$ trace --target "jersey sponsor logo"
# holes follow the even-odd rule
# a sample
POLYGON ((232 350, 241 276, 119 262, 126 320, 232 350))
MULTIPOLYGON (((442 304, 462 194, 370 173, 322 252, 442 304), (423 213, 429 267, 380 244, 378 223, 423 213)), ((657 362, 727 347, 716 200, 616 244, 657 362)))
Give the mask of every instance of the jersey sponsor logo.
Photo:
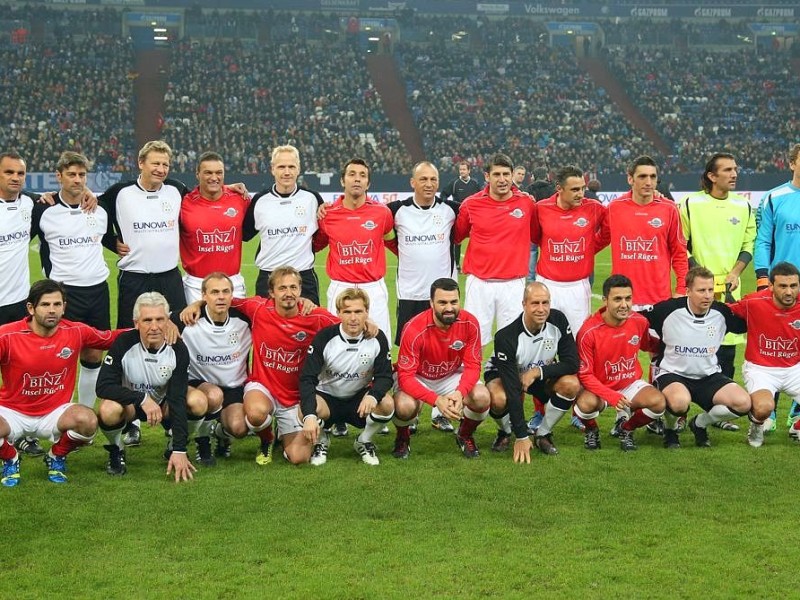
POLYGON ((518 219, 522 218, 524 216, 524 212, 519 208, 516 208, 508 214, 512 217, 518 219))
POLYGON ((583 228, 589 225, 589 220, 583 217, 579 217, 576 221, 573 222, 573 225, 583 228))
POLYGON ((28 229, 18 231, 6 234, 0 235, 0 247, 17 244, 19 242, 28 243, 30 239, 30 234, 28 229))
POLYGON ((451 349, 455 351, 460 351, 467 345, 461 340, 456 340, 448 347, 451 349))
POLYGON ((628 341, 629 344, 635 346, 639 344, 640 342, 640 336, 636 335, 633 335, 628 341))
POLYGON ((617 362, 605 361, 605 373, 607 381, 618 381, 626 378, 633 373, 636 359, 632 358, 628 359, 624 358, 620 358, 617 362))
POLYGON ((372 262, 375 251, 373 240, 370 240, 365 243, 359 243, 355 241, 349 244, 344 244, 337 241, 337 248, 341 258, 340 265, 357 264, 368 264, 372 262))
POLYGON ((234 250, 236 245, 236 241, 237 227, 232 227, 226 230, 215 229, 211 231, 196 230, 197 247, 197 251, 204 253, 215 252, 230 252, 234 250))
POLYGON ((353 372, 341 372, 333 371, 329 368, 324 370, 327 378, 334 379, 349 381, 363 379, 369 378, 370 373, 369 371, 353 372))
POLYGON ((737 217, 733 216, 729 219, 729 221, 733 226, 737 225, 741 222, 737 217))
POLYGON ((55 373, 46 372, 40 375, 32 375, 26 372, 23 376, 23 389, 22 393, 25 395, 31 395, 54 394, 66 389, 66 382, 67 368, 65 367, 62 371, 55 373))
POLYGON ((800 223, 787 223, 785 226, 785 230, 788 232, 793 232, 800 231, 800 223))
POLYGON ((63 359, 67 359, 74 354, 74 351, 70 348, 65 346, 57 355, 57 357, 63 359))
POLYGON ((656 217, 655 217, 649 221, 648 220, 648 224, 655 228, 659 228, 663 226, 663 222, 660 218, 656 217))
POLYGON ((224 216, 232 218, 237 216, 238 215, 238 211, 233 207, 229 207, 223 212, 224 216))
POLYGON ((110 355, 108 355, 104 358, 103 362, 104 364, 109 365, 109 366, 113 364, 113 357, 110 355))
POLYGON ((578 262, 584 258, 585 254, 585 241, 583 237, 575 240, 564 239, 559 241, 550 239, 548 241, 548 247, 551 255, 550 260, 553 262, 578 262))
POLYGON ((798 338, 789 339, 778 336, 775 338, 769 338, 762 333, 759 337, 759 349, 762 355, 771 357, 782 358, 788 358, 795 357, 798 353, 798 338))
POLYGON ((709 347, 675 345, 675 353, 683 356, 700 357, 710 356, 716 354, 717 348, 713 346, 709 347))
POLYGON ((362 223, 361 227, 369 231, 376 229, 378 226, 375 222, 371 220, 368 220, 363 223, 362 223))
POLYGON ((268 369, 273 369, 289 373, 293 373, 298 371, 304 354, 304 349, 287 350, 282 347, 274 348, 268 346, 263 342, 259 349, 259 353, 263 366, 268 369))
POLYGON ((648 262, 653 261, 657 259, 657 255, 653 254, 658 251, 657 237, 646 239, 639 236, 633 239, 621 236, 620 241, 620 249, 621 251, 620 258, 624 260, 640 260, 648 262))
POLYGON ((439 243, 449 241, 446 237, 444 233, 437 233, 439 234, 404 235, 403 240, 406 244, 423 244, 439 243))
POLYGON ((420 375, 428 379, 439 379, 454 372, 459 364, 459 360, 447 361, 445 360, 440 363, 434 364, 427 361, 423 361, 420 371, 420 375))
POLYGON ((242 355, 240 352, 234 352, 230 354, 211 355, 195 354, 195 361, 199 364, 228 364, 237 362, 242 355))
POLYGON ((176 222, 173 218, 169 220, 155 221, 133 221, 133 229, 136 231, 151 231, 155 232, 170 231, 174 230, 176 222))
POLYGON ((100 239, 100 235, 95 235, 91 236, 60 237, 58 237, 58 246, 63 248, 74 247, 81 247, 94 246, 98 244, 100 239))
POLYGON ((306 225, 300 226, 293 226, 269 228, 266 229, 266 235, 269 237, 292 237, 305 236, 308 229, 306 225))

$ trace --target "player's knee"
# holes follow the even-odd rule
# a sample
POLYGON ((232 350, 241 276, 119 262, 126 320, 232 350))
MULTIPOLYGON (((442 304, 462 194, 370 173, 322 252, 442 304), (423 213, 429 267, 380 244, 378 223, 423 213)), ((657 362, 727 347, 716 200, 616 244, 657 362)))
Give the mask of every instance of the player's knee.
POLYGON ((654 413, 658 413, 663 414, 665 410, 666 406, 666 399, 664 395, 660 392, 655 392, 650 400, 648 408, 654 413))
POLYGON ((576 405, 579 410, 584 413, 591 413, 601 411, 605 408, 604 402, 598 397, 592 393, 585 390, 579 394, 576 400, 576 405))
POLYGON ((394 414, 394 402, 393 397, 386 393, 377 405, 374 412, 379 415, 386 416, 394 414))
POLYGON ((487 387, 481 384, 477 384, 470 392, 467 399, 465 399, 467 404, 474 410, 478 410, 483 411, 489 408, 491 401, 491 397, 487 387))
POLYGON ((690 396, 683 394, 671 394, 665 395, 666 401, 666 410, 675 415, 684 415, 688 412, 690 405, 690 396))
POLYGON ((557 380, 554 386, 554 391, 558 394, 566 398, 575 398, 580 391, 581 387, 578 378, 574 375, 565 375, 557 380))
POLYGON ((204 390, 206 399, 208 412, 214 412, 220 409, 223 405, 224 395, 222 389, 216 386, 214 386, 204 390))
POLYGON ((268 399, 249 401, 246 397, 244 404, 244 412, 248 421, 253 425, 257 425, 263 423, 271 412, 272 408, 268 399))
POLYGON ((308 463, 310 460, 312 450, 310 445, 305 445, 293 444, 284 448, 284 452, 286 459, 290 464, 297 465, 308 463))
POLYGON ((124 412, 124 407, 119 403, 109 400, 102 400, 98 409, 99 420, 106 425, 115 425, 119 423, 123 420, 124 412))
POLYGON ((79 410, 75 410, 74 419, 75 425, 74 429, 82 435, 92 435, 96 432, 98 425, 98 420, 96 414, 90 409, 86 407, 76 405, 74 408, 79 410))
POLYGON ((750 395, 743 389, 738 389, 732 396, 730 400, 729 407, 732 410, 740 414, 744 414, 750 411, 752 406, 750 395))

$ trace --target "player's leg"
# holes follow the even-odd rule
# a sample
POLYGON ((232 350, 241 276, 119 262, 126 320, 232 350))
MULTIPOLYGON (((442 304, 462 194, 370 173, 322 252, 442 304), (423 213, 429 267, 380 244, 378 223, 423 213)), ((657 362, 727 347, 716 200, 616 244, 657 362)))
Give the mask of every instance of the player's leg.
MULTIPOLYGON (((552 432, 554 427, 567 413, 571 412, 577 396, 580 390, 580 384, 576 375, 566 375, 557 379, 552 385, 545 408, 544 417, 535 435, 535 444, 542 453, 550 455, 558 454, 558 450, 552 441, 552 432)), ((538 380, 534 385, 543 383, 538 380)), ((536 397, 544 397, 537 393, 536 397)))
POLYGON ((95 390, 102 359, 103 351, 90 348, 85 348, 81 351, 80 358, 80 371, 78 389, 78 403, 93 411, 96 399, 96 394, 95 390))
POLYGON ((491 400, 489 392, 485 385, 478 383, 468 392, 463 401, 463 415, 456 434, 456 442, 466 458, 477 458, 480 453, 474 438, 474 433, 478 426, 488 417, 491 400))
POLYGON ((707 427, 716 423, 731 421, 748 413, 751 408, 751 400, 749 394, 740 386, 721 373, 717 373, 697 382, 693 391, 693 399, 704 411, 690 421, 689 426, 695 436, 696 445, 703 447, 711 445, 708 439, 707 427))
POLYGON ((678 428, 678 418, 685 417, 688 412, 691 401, 691 393, 684 383, 676 376, 665 374, 655 380, 654 384, 663 394, 665 398, 664 429, 664 447, 668 449, 680 449, 680 444, 678 428))
POLYGON ((491 449, 494 452, 504 452, 509 448, 512 433, 506 395, 504 387, 496 371, 488 363, 484 373, 485 385, 490 396, 490 409, 489 414, 496 422, 498 429, 495 439, 492 444, 491 449))
POLYGON ((248 432, 243 404, 244 387, 226 388, 223 397, 223 405, 218 424, 214 429, 216 441, 216 456, 227 458, 231 453, 231 440, 235 438, 240 439, 245 437, 248 432))
POLYGON ((334 419, 338 419, 342 416, 338 414, 333 418, 331 411, 332 400, 330 404, 322 395, 317 394, 316 399, 317 403, 316 410, 317 417, 320 423, 320 431, 317 441, 313 446, 311 455, 309 461, 313 466, 320 466, 326 464, 330 440, 329 434, 326 429, 326 423, 331 423, 334 419))
POLYGON ((98 421, 94 412, 88 407, 78 404, 69 404, 60 407, 40 420, 39 436, 56 440, 43 460, 48 468, 48 479, 54 483, 63 483, 67 482, 66 471, 66 458, 68 454, 81 446, 88 444, 93 439, 97 429, 98 421))
POLYGON ((256 462, 260 465, 266 465, 272 462, 272 445, 274 437, 271 425, 277 404, 264 386, 256 382, 248 382, 244 389, 243 406, 245 417, 245 423, 248 429, 260 438, 261 442, 259 451, 256 457, 256 462))
MULTIPOLYGON (((133 307, 138 296, 150 290, 147 284, 147 275, 120 270, 117 279, 118 294, 117 301, 117 328, 133 328, 133 307)), ((126 425, 123 442, 125 446, 138 446, 141 442, 140 420, 134 419, 126 425)))
POLYGON ((122 438, 123 431, 127 423, 133 420, 136 416, 136 411, 133 405, 124 406, 116 401, 108 400, 101 400, 97 411, 99 427, 109 442, 103 447, 109 452, 109 459, 106 466, 106 472, 110 475, 123 475, 127 472, 125 451, 122 438))
MULTIPOLYGON (((495 306, 494 299, 490 283, 482 280, 472 275, 468 275, 466 281, 464 295, 464 309, 476 317, 480 327, 481 343, 483 347, 492 342, 492 327, 495 315, 495 306)), ((519 303, 518 298, 522 298, 522 292, 517 299, 517 313, 515 317, 519 315, 519 303)))
POLYGON ((584 445, 587 450, 597 450, 601 448, 601 444, 598 424, 596 419, 599 415, 606 407, 606 402, 588 390, 583 389, 579 392, 574 405, 574 411, 576 415, 581 421, 584 426, 584 445))
POLYGON ((785 374, 783 369, 767 368, 745 361, 742 366, 742 373, 746 389, 750 395, 751 401, 751 407, 749 415, 750 425, 747 440, 750 447, 760 447, 764 444, 765 421, 775 409, 775 396, 784 386, 781 376, 785 374))
POLYGON ((284 453, 284 457, 292 464, 296 465, 309 463, 312 456, 313 446, 303 433, 303 426, 299 416, 299 406, 281 407, 277 409, 275 415, 277 426, 278 437, 282 442, 284 453))
POLYGON ((24 435, 24 429, 23 425, 24 417, 18 413, 0 406, 0 461, 2 461, 2 474, 0 478, 0 483, 4 487, 14 487, 20 483, 20 456, 13 442, 16 438, 24 435))
POLYGON ((196 461, 206 466, 212 466, 216 464, 211 446, 211 434, 219 420, 224 398, 224 392, 219 386, 206 382, 190 382, 190 390, 195 389, 204 396, 206 404, 206 411, 200 424, 195 434, 195 441, 197 449, 196 461))
POLYGON ((348 422, 357 427, 363 426, 363 430, 356 438, 353 445, 354 449, 359 455, 365 464, 376 466, 380 463, 377 453, 377 449, 373 441, 374 436, 387 424, 391 421, 394 414, 394 402, 391 395, 386 394, 379 401, 371 412, 363 420, 357 412, 360 399, 353 405, 354 413, 348 422))
POLYGON ((201 287, 202 279, 185 273, 182 280, 186 304, 188 305, 201 299, 202 295, 201 287))
POLYGON ((421 403, 406 393, 399 390, 393 396, 395 411, 393 421, 396 428, 396 437, 392 454, 396 458, 406 459, 410 453, 410 437, 411 435, 410 426, 418 415, 421 409, 421 403))
POLYGON ((666 403, 664 396, 657 388, 641 380, 629 386, 622 392, 631 399, 630 406, 632 412, 631 417, 620 426, 620 446, 623 451, 633 451, 637 449, 634 438, 634 432, 636 428, 644 427, 654 420, 663 416, 666 403))
MULTIPOLYGON (((108 283, 104 281, 100 284, 87 287, 67 287, 68 302, 65 311, 65 319, 81 322, 101 330, 110 330, 110 300, 108 283)), ((78 402, 94 411, 96 397, 95 389, 104 351, 85 347, 81 352, 78 388, 78 402)))

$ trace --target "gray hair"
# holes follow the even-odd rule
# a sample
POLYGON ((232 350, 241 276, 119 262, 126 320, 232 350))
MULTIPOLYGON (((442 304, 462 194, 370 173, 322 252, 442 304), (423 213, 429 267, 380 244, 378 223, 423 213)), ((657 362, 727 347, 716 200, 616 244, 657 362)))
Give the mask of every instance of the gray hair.
POLYGON ((138 321, 139 319, 141 307, 163 307, 166 314, 169 318, 170 312, 170 308, 167 299, 159 292, 152 291, 141 294, 136 300, 133 309, 133 320, 138 321))

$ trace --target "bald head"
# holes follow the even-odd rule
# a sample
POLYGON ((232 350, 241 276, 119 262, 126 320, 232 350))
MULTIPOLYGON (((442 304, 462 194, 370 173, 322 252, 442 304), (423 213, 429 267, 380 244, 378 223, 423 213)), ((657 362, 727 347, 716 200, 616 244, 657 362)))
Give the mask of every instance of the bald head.
POLYGON ((414 192, 414 198, 417 204, 424 206, 432 205, 435 199, 439 186, 439 180, 438 171, 434 165, 426 161, 415 164, 413 169, 410 184, 414 192))
POLYGON ((522 305, 523 305, 523 315, 524 323, 528 330, 535 332, 541 331, 550 314, 550 294, 549 290, 543 283, 534 281, 527 284, 525 288, 522 305))
POLYGON ((530 295, 537 292, 546 294, 549 299, 550 293, 548 288, 544 283, 537 281, 529 281, 524 288, 523 303, 527 301, 530 295))

